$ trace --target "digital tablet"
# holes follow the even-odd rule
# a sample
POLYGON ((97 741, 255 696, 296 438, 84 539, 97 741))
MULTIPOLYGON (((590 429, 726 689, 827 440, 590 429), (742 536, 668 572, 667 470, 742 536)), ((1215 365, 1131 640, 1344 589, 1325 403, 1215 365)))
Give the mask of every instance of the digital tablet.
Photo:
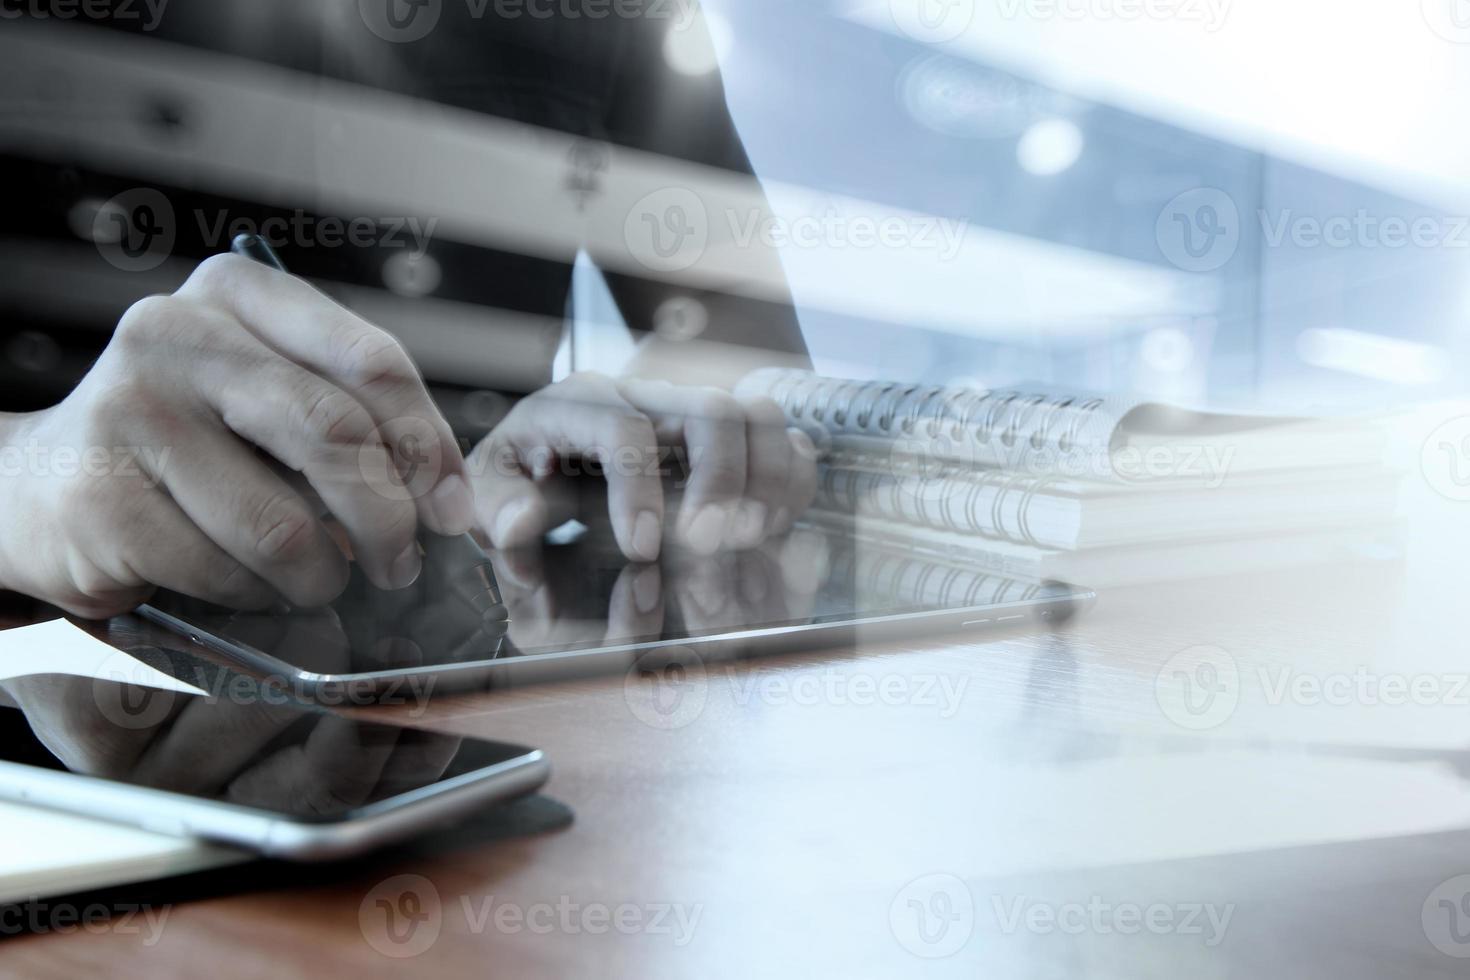
POLYGON ((1093 592, 1066 584, 1024 584, 916 552, 852 540, 833 532, 803 527, 756 550, 702 558, 670 549, 658 565, 629 564, 609 537, 587 533, 570 543, 489 556, 510 618, 492 617, 428 572, 413 587, 395 592, 380 592, 355 571, 344 594, 329 607, 237 612, 176 594, 160 593, 140 614, 249 669, 288 681, 297 690, 317 697, 432 680, 434 690, 518 683, 588 672, 625 670, 649 657, 714 659, 948 633, 968 633, 1058 622, 1092 601, 1093 592))

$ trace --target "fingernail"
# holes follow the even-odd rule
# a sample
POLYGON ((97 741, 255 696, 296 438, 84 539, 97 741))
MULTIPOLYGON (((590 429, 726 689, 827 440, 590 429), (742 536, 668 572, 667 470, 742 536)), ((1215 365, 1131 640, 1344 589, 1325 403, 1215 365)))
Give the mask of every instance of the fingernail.
POLYGON ((791 428, 787 433, 794 450, 800 455, 809 460, 816 461, 818 454, 814 442, 807 433, 799 429, 791 428))
POLYGON ((650 511, 641 511, 637 517, 631 544, 636 557, 646 561, 655 561, 659 557, 661 542, 661 532, 660 523, 656 515, 650 511))
POLYGON ((422 570, 422 561, 417 542, 408 547, 393 561, 389 571, 389 580, 393 589, 403 589, 415 584, 422 570))
POLYGON ((730 599, 729 589, 730 581, 723 573, 719 563, 710 562, 699 564, 687 578, 687 593, 705 618, 712 619, 720 613, 730 599))
POLYGON ((711 504, 703 508, 689 524, 686 536, 689 546, 695 551, 702 554, 713 554, 718 550, 723 540, 727 519, 726 509, 718 505, 711 504))
POLYGON ((766 521, 769 511, 765 504, 754 501, 743 501, 737 507, 734 518, 731 522, 730 543, 735 548, 749 548, 759 543, 764 534, 766 521))
POLYGON ((518 499, 510 502, 503 506, 496 520, 493 538, 493 542, 496 547, 503 548, 519 542, 516 534, 518 525, 530 508, 530 501, 523 499, 518 499))
POLYGON ((636 608, 640 614, 647 615, 655 609, 661 597, 661 574, 658 566, 650 566, 641 570, 636 574, 633 584, 633 591, 636 608))
POLYGON ((429 504, 445 535, 456 535, 465 533, 474 525, 474 496, 465 480, 457 474, 451 474, 433 490, 429 504))
POLYGON ((780 563, 787 585, 801 592, 815 592, 830 572, 830 555, 823 538, 809 532, 799 531, 787 538, 782 548, 780 563))

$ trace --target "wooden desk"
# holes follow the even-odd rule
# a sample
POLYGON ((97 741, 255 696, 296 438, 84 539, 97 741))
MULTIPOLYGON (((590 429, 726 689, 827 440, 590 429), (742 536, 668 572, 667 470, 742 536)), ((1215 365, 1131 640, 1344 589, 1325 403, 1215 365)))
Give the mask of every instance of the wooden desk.
POLYGON ((1437 950, 1428 933, 1467 955, 1430 891, 1470 869, 1470 833, 1454 830, 1359 842, 1327 840, 1372 813, 1394 826, 1449 819, 1443 786, 1457 793, 1459 753, 1420 753, 1462 729, 1470 747, 1470 709, 1270 702, 1263 664, 1326 678, 1366 670, 1438 678, 1446 691, 1466 669, 1463 508, 1428 496, 1409 534, 1407 560, 1110 591, 1094 611, 1054 633, 868 647, 715 666, 688 681, 678 729, 648 713, 648 682, 611 676, 437 701, 415 723, 446 731, 504 737, 546 748, 556 767, 548 792, 577 811, 572 827, 416 861, 370 859, 318 886, 269 889, 177 906, 155 947, 120 933, 28 936, 0 943, 0 974, 49 977, 376 975, 698 977, 804 976, 1111 977, 1462 977, 1470 963, 1437 950), (1202 734, 1170 698, 1170 661, 1190 676, 1223 650, 1239 672, 1234 710, 1202 734), (393 947, 377 897, 402 905, 398 876, 409 874, 421 908, 439 910, 408 945, 393 947), (1231 916, 1215 945, 1204 908, 1231 916), (1354 743, 1397 740, 1395 750, 1357 748, 1354 743), (1421 775, 1440 795, 1399 777, 1421 775))

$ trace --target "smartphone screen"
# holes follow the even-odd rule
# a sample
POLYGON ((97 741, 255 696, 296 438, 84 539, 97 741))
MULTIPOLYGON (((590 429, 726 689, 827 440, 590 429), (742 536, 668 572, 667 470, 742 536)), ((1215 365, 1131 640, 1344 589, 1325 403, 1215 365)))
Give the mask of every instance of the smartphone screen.
MULTIPOLYGON (((422 796, 470 774, 527 756, 525 747, 361 721, 286 701, 267 687, 235 688, 228 699, 141 687, 115 681, 46 674, 0 683, 8 707, 0 707, 0 762, 80 774, 140 788, 172 792, 208 801, 231 803, 310 823, 346 820, 354 811, 390 800, 422 796)), ((18 777, 0 768, 0 787, 18 777)))

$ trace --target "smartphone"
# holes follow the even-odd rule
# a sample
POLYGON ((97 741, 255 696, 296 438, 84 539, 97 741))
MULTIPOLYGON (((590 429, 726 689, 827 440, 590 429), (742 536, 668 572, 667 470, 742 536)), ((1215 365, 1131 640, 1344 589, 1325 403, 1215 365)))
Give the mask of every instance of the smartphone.
POLYGON ((43 675, 6 681, 0 689, 0 799, 57 809, 171 835, 192 837, 294 861, 321 861, 353 856, 469 816, 540 787, 549 776, 549 763, 540 751, 519 745, 460 737, 354 719, 281 698, 267 687, 233 686, 230 699, 142 687, 113 680, 43 675))
POLYGON ((699 557, 668 548, 658 565, 629 564, 610 536, 590 531, 569 541, 489 556, 504 604, 491 616, 429 570, 413 587, 395 592, 377 591, 354 566, 349 586, 329 607, 238 612, 174 593, 160 592, 137 613, 220 656, 324 701, 412 684, 441 690, 511 685, 592 673, 624 671, 652 660, 684 663, 875 642, 911 641, 924 635, 1051 627, 1092 604, 1093 591, 1061 583, 1026 583, 904 549, 867 544, 816 528, 803 528, 752 551, 699 557))

